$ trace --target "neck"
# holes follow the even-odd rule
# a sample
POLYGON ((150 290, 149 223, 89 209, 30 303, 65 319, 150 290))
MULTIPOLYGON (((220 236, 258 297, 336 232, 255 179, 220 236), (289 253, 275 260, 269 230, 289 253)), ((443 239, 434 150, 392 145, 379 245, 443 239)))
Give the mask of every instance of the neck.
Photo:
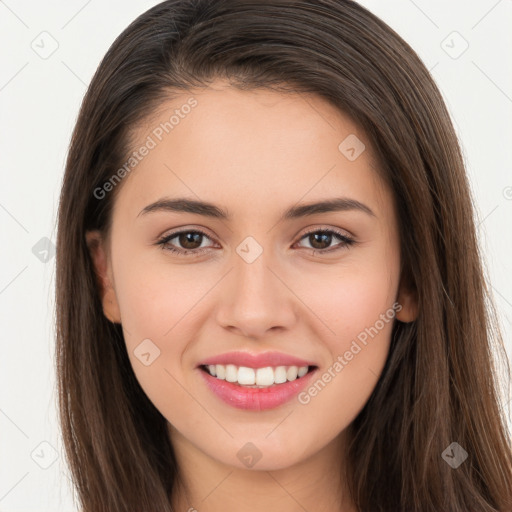
POLYGON ((172 498, 173 510, 192 512, 217 512, 229 510, 240 512, 266 512, 277 509, 281 512, 292 512, 314 510, 318 512, 358 512, 348 494, 343 463, 343 433, 314 455, 289 467, 273 470, 246 469, 227 465, 210 457, 196 447, 170 426, 172 441, 180 473, 180 481, 172 498))

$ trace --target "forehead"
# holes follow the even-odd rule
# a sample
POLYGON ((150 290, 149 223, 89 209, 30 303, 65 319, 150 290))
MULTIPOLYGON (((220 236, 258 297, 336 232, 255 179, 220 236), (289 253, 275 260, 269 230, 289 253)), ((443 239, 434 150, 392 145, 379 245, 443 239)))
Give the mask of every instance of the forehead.
POLYGON ((229 205, 229 211, 235 216, 254 215, 254 211, 268 211, 283 202, 294 203, 342 195, 372 203, 374 211, 387 209, 391 198, 376 170, 377 166, 368 138, 350 118, 321 97, 311 94, 284 93, 262 89, 243 91, 217 81, 208 88, 181 93, 166 101, 133 132, 133 152, 139 152, 137 162, 123 180, 121 192, 116 202, 116 210, 122 205, 133 208, 132 216, 136 216, 144 206, 164 196, 188 196, 222 205, 229 205), (140 155, 144 146, 151 148, 140 155))

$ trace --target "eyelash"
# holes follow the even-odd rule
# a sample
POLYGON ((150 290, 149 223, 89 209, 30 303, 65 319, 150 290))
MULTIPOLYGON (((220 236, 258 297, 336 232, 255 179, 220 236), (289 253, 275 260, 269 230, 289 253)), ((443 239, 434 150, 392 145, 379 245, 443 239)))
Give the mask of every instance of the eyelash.
MULTIPOLYGON (((211 238, 206 233, 198 229, 192 230, 185 230, 172 233, 160 239, 156 245, 160 245, 162 250, 166 250, 181 255, 191 254, 198 255, 209 249, 208 248, 196 249, 191 250, 187 249, 177 249, 169 245, 169 241, 184 233, 193 233, 200 234, 207 238, 211 238)), ((299 242, 308 236, 315 233, 328 234, 332 234, 343 241, 333 249, 310 249, 313 253, 317 252, 324 253, 336 252, 337 251, 354 245, 356 241, 336 230, 330 229, 312 229, 304 234, 300 239, 299 242)))

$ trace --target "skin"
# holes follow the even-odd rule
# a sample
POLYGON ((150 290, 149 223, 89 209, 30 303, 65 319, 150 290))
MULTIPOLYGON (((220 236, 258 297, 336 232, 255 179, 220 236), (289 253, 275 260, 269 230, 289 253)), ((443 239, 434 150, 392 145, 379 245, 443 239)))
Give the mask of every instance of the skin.
MULTIPOLYGON (((204 358, 235 350, 257 353, 275 349, 317 363, 320 377, 366 328, 373 325, 396 301, 403 307, 396 316, 401 322, 413 321, 417 314, 415 298, 400 285, 400 257, 397 219, 392 195, 375 170, 377 164, 366 136, 350 119, 317 95, 277 93, 265 90, 240 91, 219 80, 208 88, 181 94, 163 104, 157 113, 137 128, 134 147, 141 147, 150 132, 193 96, 199 104, 124 178, 114 205, 111 237, 102 240, 98 232, 86 233, 97 272, 105 314, 111 321, 121 323, 134 372, 146 394, 168 421, 170 435, 186 487, 174 500, 178 510, 218 511, 235 509, 241 511, 356 510, 345 489, 343 452, 347 428, 365 405, 379 378, 389 351, 392 320, 308 403, 303 405, 295 399, 275 409, 257 412, 240 410, 223 403, 206 387, 196 366, 204 358), (164 196, 192 198, 212 202, 234 215, 230 222, 194 214, 161 211, 138 216, 141 209, 164 196), (355 199, 370 207, 375 217, 356 210, 323 213, 279 222, 282 212, 293 205, 343 196, 355 199), (208 248, 201 254, 180 256, 162 249, 156 241, 178 229, 200 229, 208 234, 187 247, 208 248), (304 235, 307 228, 336 229, 358 241, 355 245, 343 247, 336 236, 326 243, 304 235), (337 147, 349 134, 355 134, 367 147, 355 161, 349 161, 337 147), (160 350, 160 355, 147 367, 133 354, 137 346, 148 337, 160 350), (235 250, 250 235, 264 250, 250 265, 235 250), (236 455, 247 442, 253 442, 262 458, 250 469, 236 455)), ((169 244, 183 249, 179 236, 169 244)))

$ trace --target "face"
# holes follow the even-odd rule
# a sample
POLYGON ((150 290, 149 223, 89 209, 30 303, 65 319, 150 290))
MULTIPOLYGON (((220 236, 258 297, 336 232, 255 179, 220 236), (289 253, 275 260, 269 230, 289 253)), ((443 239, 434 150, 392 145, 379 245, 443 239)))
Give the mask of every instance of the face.
MULTIPOLYGON (((394 320, 411 321, 415 308, 406 292, 400 289, 400 255, 397 222, 392 196, 375 170, 377 164, 366 136, 352 121, 320 97, 263 91, 240 91, 218 81, 209 88, 179 95, 161 106, 158 112, 137 129, 134 147, 140 157, 118 186, 110 237, 90 250, 103 284, 101 291, 106 317, 121 324, 133 370, 145 393, 168 421, 172 443, 186 444, 221 463, 247 469, 250 456, 261 457, 255 468, 270 470, 288 467, 323 451, 336 442, 367 402, 384 367, 394 320), (338 200, 336 208, 304 208, 310 204, 338 200), (189 200, 213 205, 193 208, 189 200)), ((99 240, 97 232, 90 232, 87 241, 99 240)))

